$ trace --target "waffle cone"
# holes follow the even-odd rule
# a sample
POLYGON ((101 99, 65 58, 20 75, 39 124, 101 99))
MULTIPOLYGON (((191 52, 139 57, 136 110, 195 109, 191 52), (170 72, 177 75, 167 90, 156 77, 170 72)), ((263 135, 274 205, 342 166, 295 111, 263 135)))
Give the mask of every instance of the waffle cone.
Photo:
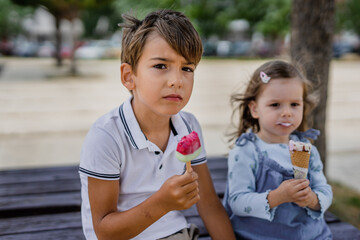
POLYGON ((291 157, 292 164, 295 166, 303 168, 308 168, 309 164, 310 153, 309 152, 301 151, 294 151, 290 153, 291 157))

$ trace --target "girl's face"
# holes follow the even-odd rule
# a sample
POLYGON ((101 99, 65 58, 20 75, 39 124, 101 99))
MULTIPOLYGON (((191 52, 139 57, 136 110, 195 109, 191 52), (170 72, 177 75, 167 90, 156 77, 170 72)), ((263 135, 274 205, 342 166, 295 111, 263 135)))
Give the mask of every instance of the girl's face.
POLYGON ((256 100, 249 103, 249 107, 253 118, 258 119, 260 128, 258 135, 263 141, 270 143, 288 143, 290 134, 299 127, 302 121, 303 111, 304 107, 303 102, 303 84, 298 78, 282 78, 278 79, 272 79, 266 84, 262 86, 256 100))

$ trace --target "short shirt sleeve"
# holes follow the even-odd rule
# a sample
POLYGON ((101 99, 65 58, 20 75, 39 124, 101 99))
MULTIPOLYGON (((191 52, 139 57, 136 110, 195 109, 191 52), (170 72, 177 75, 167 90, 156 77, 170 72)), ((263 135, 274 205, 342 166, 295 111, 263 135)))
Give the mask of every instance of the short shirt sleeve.
POLYGON ((83 146, 81 153, 80 165, 79 170, 80 174, 84 174, 90 177, 106 180, 116 180, 120 179, 120 170, 121 164, 119 147, 114 138, 106 129, 99 127, 95 125, 91 128, 86 137, 83 146))

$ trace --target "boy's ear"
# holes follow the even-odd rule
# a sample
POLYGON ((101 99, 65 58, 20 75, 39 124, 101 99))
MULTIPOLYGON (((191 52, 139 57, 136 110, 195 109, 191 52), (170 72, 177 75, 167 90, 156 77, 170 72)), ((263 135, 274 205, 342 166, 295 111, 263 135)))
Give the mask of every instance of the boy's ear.
POLYGON ((127 63, 122 63, 120 67, 121 73, 121 81, 124 86, 130 91, 134 89, 135 86, 133 77, 134 73, 133 72, 132 66, 127 63))
POLYGON ((248 105, 249 108, 252 116, 254 119, 258 119, 259 118, 257 110, 257 103, 255 101, 251 101, 248 105))

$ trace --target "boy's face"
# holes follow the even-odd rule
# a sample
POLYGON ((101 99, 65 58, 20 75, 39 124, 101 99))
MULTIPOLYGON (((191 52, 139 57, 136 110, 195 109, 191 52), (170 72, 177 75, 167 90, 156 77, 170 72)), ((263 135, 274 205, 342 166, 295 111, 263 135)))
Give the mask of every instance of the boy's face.
POLYGON ((261 138, 267 142, 274 143, 288 143, 290 134, 300 126, 303 114, 303 87, 302 82, 294 78, 289 79, 272 79, 264 86, 262 86, 263 90, 259 94, 256 100, 251 102, 249 106, 251 113, 254 118, 258 119, 260 127, 260 130, 258 134, 261 138))
POLYGON ((141 56, 137 65, 136 72, 130 73, 131 83, 127 83, 123 81, 124 85, 133 92, 133 106, 135 113, 140 112, 149 116, 169 116, 178 113, 188 102, 192 92, 194 77, 195 64, 189 62, 170 47, 168 43, 161 37, 157 33, 153 32, 148 36, 141 56))

